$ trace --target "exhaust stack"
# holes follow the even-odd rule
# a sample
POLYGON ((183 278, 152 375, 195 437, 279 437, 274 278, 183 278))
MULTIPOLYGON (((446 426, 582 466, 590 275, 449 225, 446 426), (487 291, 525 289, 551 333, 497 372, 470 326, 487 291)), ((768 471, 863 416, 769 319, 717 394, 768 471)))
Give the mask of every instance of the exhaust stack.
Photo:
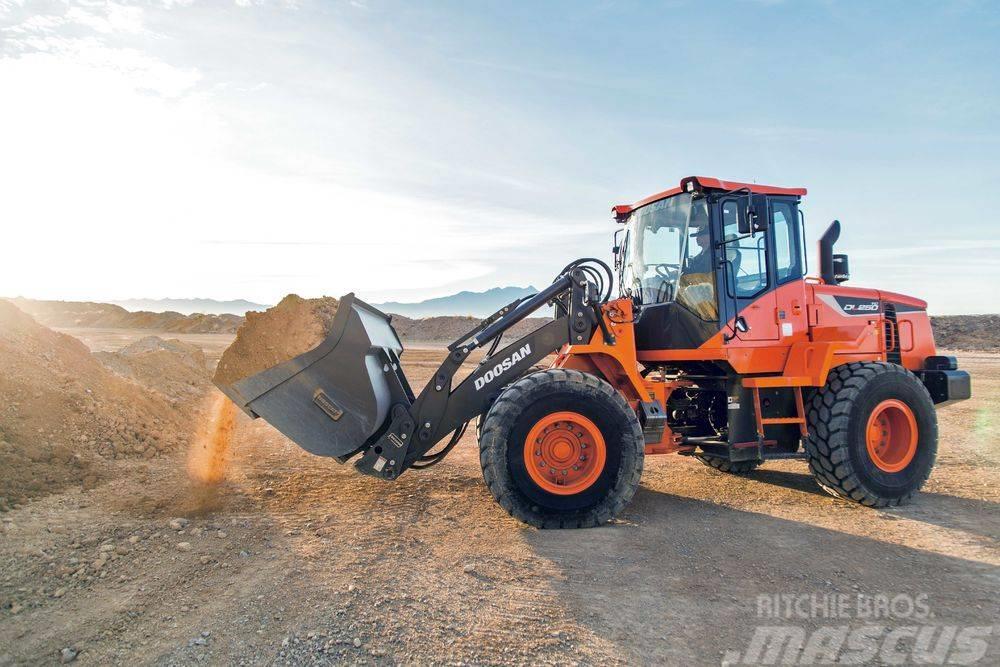
POLYGON ((834 220, 821 237, 818 242, 820 266, 820 276, 825 284, 833 285, 838 284, 834 262, 833 247, 839 238, 841 229, 839 220, 834 220))

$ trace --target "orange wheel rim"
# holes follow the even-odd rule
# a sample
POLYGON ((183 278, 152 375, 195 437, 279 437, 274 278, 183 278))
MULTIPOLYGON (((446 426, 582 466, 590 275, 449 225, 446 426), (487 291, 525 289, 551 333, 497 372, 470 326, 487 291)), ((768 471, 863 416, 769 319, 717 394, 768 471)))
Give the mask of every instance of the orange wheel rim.
POLYGON ((877 405, 868 419, 865 435, 868 455, 872 461, 880 470, 891 473, 899 472, 908 466, 916 454, 918 439, 918 429, 913 412, 904 402, 894 399, 888 399, 877 405))
POLYGON ((573 495, 589 489, 603 472, 606 460, 606 445, 600 430, 593 421, 576 412, 564 411, 549 414, 538 421, 529 431, 524 444, 524 460, 527 471, 534 482, 545 491, 557 495, 573 495))

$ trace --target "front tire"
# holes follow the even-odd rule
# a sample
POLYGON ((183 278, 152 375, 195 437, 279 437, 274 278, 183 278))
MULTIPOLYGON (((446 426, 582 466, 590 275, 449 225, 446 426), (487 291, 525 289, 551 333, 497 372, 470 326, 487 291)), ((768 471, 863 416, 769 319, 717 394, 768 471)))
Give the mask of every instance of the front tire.
POLYGON ((936 414, 931 397, 922 383, 904 367, 890 363, 851 363, 832 370, 824 387, 815 393, 807 406, 808 436, 804 441, 810 468, 819 484, 831 494, 872 507, 896 506, 909 500, 928 479, 936 458, 938 437, 936 414))
POLYGON ((538 528, 573 528, 598 526, 612 521, 631 499, 638 487, 643 465, 644 441, 638 418, 621 395, 604 380, 576 370, 550 369, 522 377, 504 389, 481 424, 480 457, 485 482, 498 503, 513 517, 538 528))

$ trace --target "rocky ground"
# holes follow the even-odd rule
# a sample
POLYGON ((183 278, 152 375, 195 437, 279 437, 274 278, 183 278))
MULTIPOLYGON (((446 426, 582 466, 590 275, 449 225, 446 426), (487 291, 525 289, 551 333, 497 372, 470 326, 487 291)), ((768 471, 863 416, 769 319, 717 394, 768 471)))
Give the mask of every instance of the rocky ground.
MULTIPOLYGON (((960 360, 974 375, 975 399, 941 410, 941 459, 925 491, 911 505, 883 512, 831 499, 814 484, 801 461, 771 462, 745 479, 728 476, 678 456, 648 457, 640 491, 617 525, 582 531, 536 531, 514 521, 495 504, 482 482, 471 433, 443 464, 424 472, 410 471, 392 485, 360 476, 349 467, 304 453, 266 425, 240 414, 227 481, 216 487, 194 485, 186 478, 183 448, 150 458, 126 457, 111 463, 116 473, 87 488, 75 484, 5 509, 0 516, 0 664, 75 662, 82 664, 381 664, 394 663, 517 664, 720 664, 729 650, 744 651, 758 626, 788 624, 758 615, 759 597, 785 594, 924 595, 933 616, 929 620, 891 619, 887 625, 992 626, 989 649, 981 664, 1000 662, 997 621, 1000 575, 1000 355, 974 354, 960 360)), ((443 356, 438 350, 410 349, 403 358, 413 385, 422 386, 443 356)), ((832 622, 816 618, 789 622, 813 630, 832 622)))

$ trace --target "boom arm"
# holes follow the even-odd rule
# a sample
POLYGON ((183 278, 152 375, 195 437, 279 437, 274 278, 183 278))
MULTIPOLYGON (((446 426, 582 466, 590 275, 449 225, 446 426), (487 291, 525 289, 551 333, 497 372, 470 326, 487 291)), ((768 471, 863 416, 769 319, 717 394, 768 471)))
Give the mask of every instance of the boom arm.
POLYGON ((429 450, 451 433, 453 439, 440 454, 442 456, 456 443, 468 422, 488 409, 508 380, 517 378, 550 353, 556 352, 565 345, 589 341, 600 321, 594 310, 600 300, 596 286, 580 268, 573 268, 556 279, 548 288, 529 298, 510 304, 484 320, 475 328, 450 345, 448 356, 415 400, 396 359, 386 355, 383 361, 392 396, 392 405, 387 425, 363 447, 364 453, 355 464, 356 469, 365 474, 391 480, 425 457, 429 450), (558 308, 556 319, 484 358, 476 369, 453 389, 454 376, 474 350, 496 339, 513 326, 553 300, 566 305, 558 308))

